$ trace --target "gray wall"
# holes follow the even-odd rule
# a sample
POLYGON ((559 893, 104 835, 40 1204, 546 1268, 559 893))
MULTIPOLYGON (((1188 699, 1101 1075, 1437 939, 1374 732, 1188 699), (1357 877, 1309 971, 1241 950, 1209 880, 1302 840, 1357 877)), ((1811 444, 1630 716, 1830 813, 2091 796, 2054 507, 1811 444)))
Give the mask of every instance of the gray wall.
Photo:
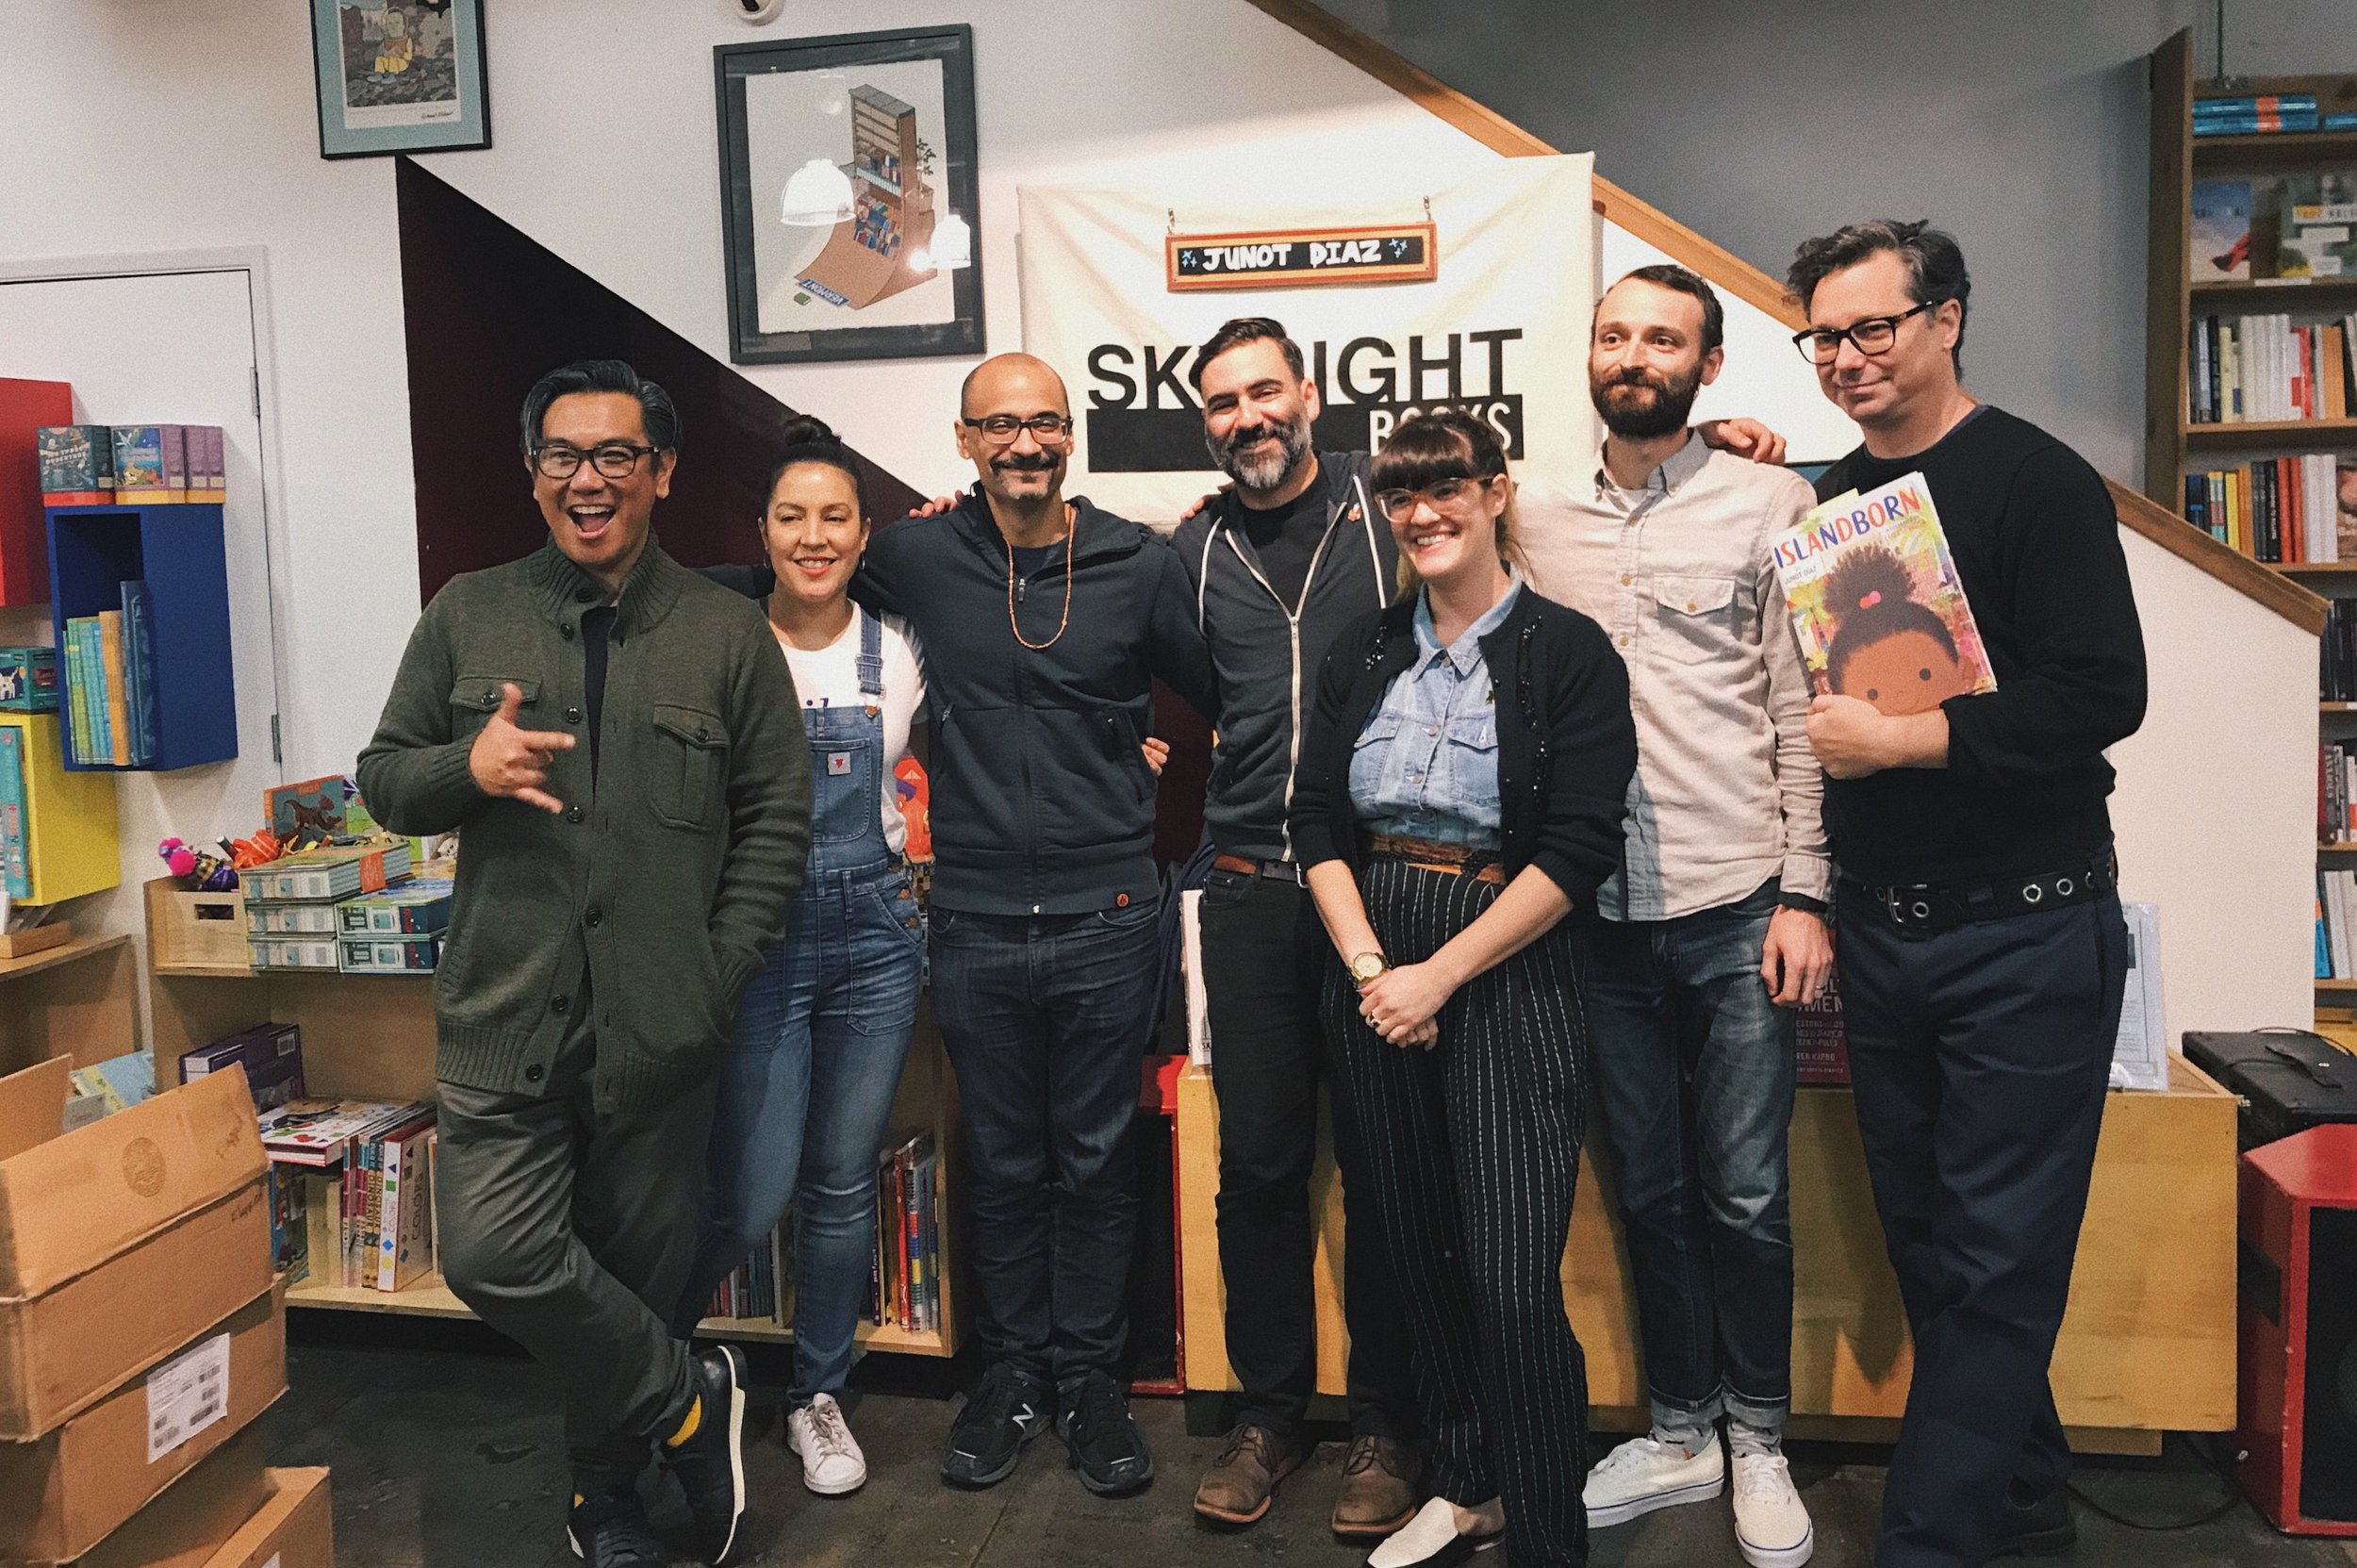
MULTIPOLYGON (((1557 0, 1326 0, 1327 8, 1557 146, 1595 152, 1601 174, 1779 278, 1797 240, 1863 216, 1930 217, 1960 239, 1975 281, 1964 364, 1972 389, 2064 437, 2107 474, 2140 483, 2149 105, 2146 56, 2179 26, 2195 27, 2197 75, 2215 69, 2217 36, 2209 0, 1892 0, 1762 6, 1755 0, 1683 0, 1676 4, 1557 0)), ((2241 0, 2226 8, 2226 69, 2250 74, 2357 69, 2357 0, 2241 0)))

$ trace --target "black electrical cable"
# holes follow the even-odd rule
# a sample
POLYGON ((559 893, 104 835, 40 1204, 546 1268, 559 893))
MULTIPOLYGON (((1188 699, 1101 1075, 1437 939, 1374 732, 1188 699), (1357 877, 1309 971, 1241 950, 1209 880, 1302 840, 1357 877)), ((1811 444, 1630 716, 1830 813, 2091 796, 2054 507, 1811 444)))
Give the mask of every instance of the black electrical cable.
POLYGON ((2225 1517, 2243 1504, 2244 1498, 2232 1474, 2214 1453, 2207 1451, 2188 1436, 2188 1445, 2225 1484, 2227 1494, 2223 1501, 2206 1511, 2183 1521, 2163 1522, 2142 1521, 2123 1515, 2093 1498, 2075 1482, 2066 1483, 2069 1494, 2088 1509, 2108 1521, 2128 1528, 2143 1532, 2163 1533, 2195 1528, 2225 1517))

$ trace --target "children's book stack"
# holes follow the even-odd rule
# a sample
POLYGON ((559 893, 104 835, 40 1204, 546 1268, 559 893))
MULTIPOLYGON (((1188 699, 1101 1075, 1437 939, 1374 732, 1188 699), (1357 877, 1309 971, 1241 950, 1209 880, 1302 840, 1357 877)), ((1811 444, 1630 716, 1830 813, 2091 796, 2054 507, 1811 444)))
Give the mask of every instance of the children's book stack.
POLYGON ((44 504, 49 506, 173 503, 220 503, 225 500, 225 452, 222 428, 206 425, 157 424, 114 426, 88 424, 40 428, 35 435, 44 504))
POLYGON ((931 1131, 899 1136, 880 1154, 876 1270, 870 1285, 869 1317, 877 1325, 892 1324, 917 1333, 940 1329, 940 1265, 938 1156, 931 1131))
POLYGON ((272 1206, 284 1210, 289 1229, 301 1222, 303 1276, 319 1284, 387 1291, 403 1289, 435 1268, 432 1167, 436 1138, 435 1112, 431 1104, 385 1100, 297 1098, 261 1115, 262 1142, 288 1192, 272 1206))
POLYGON ((152 767, 157 754, 160 721, 156 695, 154 615, 147 583, 130 578, 120 583, 118 608, 68 619, 64 623, 64 705, 73 761, 85 766, 130 767, 152 767))

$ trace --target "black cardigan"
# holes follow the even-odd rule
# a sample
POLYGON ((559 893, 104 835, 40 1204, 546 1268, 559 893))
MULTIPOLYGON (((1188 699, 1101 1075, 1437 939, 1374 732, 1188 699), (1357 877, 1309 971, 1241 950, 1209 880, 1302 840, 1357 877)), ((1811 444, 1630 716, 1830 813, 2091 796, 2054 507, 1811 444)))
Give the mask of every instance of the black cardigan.
MULTIPOLYGON (((1525 585, 1505 622, 1480 641, 1496 701, 1503 865, 1508 878, 1534 864, 1562 889, 1576 910, 1592 910, 1594 892, 1623 863, 1622 825, 1638 753, 1625 667, 1602 628, 1585 615, 1543 598, 1525 585)), ((1348 787, 1348 770, 1358 736, 1392 684, 1416 658, 1413 620, 1417 596, 1356 619, 1337 639, 1320 673, 1316 709, 1299 769, 1289 819, 1296 858, 1305 867, 1339 858, 1358 867, 1360 830, 1348 787)))

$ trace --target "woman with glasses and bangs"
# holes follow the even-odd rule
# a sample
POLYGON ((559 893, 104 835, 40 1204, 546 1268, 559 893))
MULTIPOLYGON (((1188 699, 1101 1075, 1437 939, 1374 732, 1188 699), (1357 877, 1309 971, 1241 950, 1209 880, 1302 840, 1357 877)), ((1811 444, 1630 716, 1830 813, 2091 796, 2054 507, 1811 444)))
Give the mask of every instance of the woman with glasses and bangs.
POLYGON ((1433 1499, 1367 1559, 1373 1568, 1458 1561, 1503 1538, 1517 1568, 1585 1562, 1586 1389, 1582 1351, 1566 1319, 1560 1279, 1581 1143, 1585 1028, 1580 999, 1578 927, 1619 862, 1624 801, 1638 757, 1625 670, 1602 627, 1527 588, 1514 569, 1512 485, 1497 432, 1452 410, 1406 420, 1374 459, 1370 487, 1397 543, 1405 596, 1343 633, 1327 659, 1291 813, 1293 838, 1336 955, 1322 997, 1325 1024, 1361 1129, 1373 1200, 1407 1307, 1433 1499))

